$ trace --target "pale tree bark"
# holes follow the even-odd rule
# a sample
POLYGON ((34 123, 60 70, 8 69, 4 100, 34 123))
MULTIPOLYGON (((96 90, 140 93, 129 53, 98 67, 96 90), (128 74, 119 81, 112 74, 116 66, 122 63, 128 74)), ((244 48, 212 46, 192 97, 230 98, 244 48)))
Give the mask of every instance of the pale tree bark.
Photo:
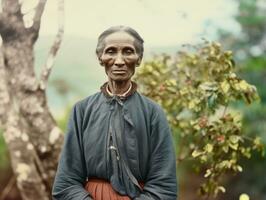
POLYGON ((47 0, 39 0, 33 21, 32 26, 26 28, 23 19, 23 15, 21 12, 21 1, 17 0, 2 0, 2 13, 0 13, 0 33, 2 41, 0 56, 0 126, 4 133, 4 138, 9 150, 12 167, 16 178, 16 182, 21 194, 22 198, 26 200, 42 200, 51 199, 51 189, 56 170, 58 158, 63 139, 62 131, 58 127, 53 117, 50 113, 45 92, 49 75, 54 62, 55 57, 61 42, 64 28, 63 25, 63 0, 58 0, 59 22, 59 29, 54 44, 51 48, 47 61, 44 65, 40 80, 36 76, 34 70, 34 52, 33 48, 39 34, 41 18, 47 0))

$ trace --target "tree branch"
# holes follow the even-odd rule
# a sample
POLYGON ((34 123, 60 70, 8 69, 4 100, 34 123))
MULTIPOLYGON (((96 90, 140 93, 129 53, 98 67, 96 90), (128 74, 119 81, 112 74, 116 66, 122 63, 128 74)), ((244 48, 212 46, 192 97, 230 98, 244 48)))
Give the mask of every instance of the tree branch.
POLYGON ((64 0, 58 0, 58 30, 54 43, 51 48, 48 56, 47 61, 44 67, 43 68, 41 75, 40 83, 40 87, 43 91, 46 88, 49 76, 52 68, 59 48, 62 41, 63 36, 64 32, 64 0))
POLYGON ((0 127, 4 127, 6 123, 6 113, 8 106, 10 102, 10 100, 5 76, 6 76, 5 69, 4 59, 1 45, 0 47, 0 127))
MULTIPOLYGON (((49 195, 45 188, 44 180, 48 178, 43 176, 46 174, 43 172, 44 170, 40 164, 39 158, 36 155, 36 151, 30 141, 25 128, 17 106, 14 106, 15 102, 15 97, 10 94, 9 91, 14 91, 11 85, 7 83, 7 78, 3 54, 0 53, 0 120, 0 125, 3 125, 4 133, 3 135, 8 148, 12 165, 13 170, 15 175, 17 179, 17 183, 21 193, 22 197, 29 199, 39 199, 50 196, 49 195), (30 189, 28 186, 29 183, 33 185, 30 189), (41 174, 38 173, 40 170, 41 174), (32 198, 37 197, 39 198, 32 198)), ((11 186, 13 185, 13 181, 10 181, 10 183, 3 192, 0 198, 5 198, 9 191, 11 186)))
POLYGON ((12 188, 16 182, 16 180, 15 175, 12 175, 12 176, 8 183, 2 192, 2 194, 0 196, 0 200, 5 200, 7 196, 12 189, 12 188))
POLYGON ((0 13, 0 33, 3 32, 1 31, 5 29, 5 22, 4 24, 5 20, 6 22, 5 17, 3 13, 0 13))
POLYGON ((9 42, 18 39, 21 34, 24 30, 25 29, 23 21, 23 16, 21 12, 21 5, 20 5, 18 0, 2 0, 2 12, 0 18, 0 30, 1 36, 5 42, 9 42))
POLYGON ((41 19, 46 3, 47 0, 39 0, 39 2, 37 6, 36 5, 35 15, 33 19, 34 23, 33 21, 32 29, 35 29, 33 30, 39 32, 40 27, 41 19))
POLYGON ((29 139, 22 121, 23 120, 20 116, 18 108, 14 108, 14 106, 8 110, 7 118, 7 127, 3 135, 9 151, 13 171, 16 177, 17 183, 18 188, 20 189, 20 193, 23 199, 46 199, 49 195, 48 191, 47 191, 42 178, 38 171, 38 169, 34 161, 33 153, 34 148, 29 139))
POLYGON ((11 15, 15 15, 19 13, 20 13, 20 11, 21 5, 20 5, 18 0, 2 0, 2 7, 3 13, 7 13, 11 15))
POLYGON ((0 14, 0 33, 1 35, 3 31, 7 29, 8 25, 7 23, 8 19, 8 15, 11 14, 13 14, 11 13, 15 11, 13 10, 18 10, 18 6, 17 8, 18 2, 15 0, 16 1, 12 0, 8 1, 9 0, 3 0, 0 2, 2 6, 2 12, 0 14))

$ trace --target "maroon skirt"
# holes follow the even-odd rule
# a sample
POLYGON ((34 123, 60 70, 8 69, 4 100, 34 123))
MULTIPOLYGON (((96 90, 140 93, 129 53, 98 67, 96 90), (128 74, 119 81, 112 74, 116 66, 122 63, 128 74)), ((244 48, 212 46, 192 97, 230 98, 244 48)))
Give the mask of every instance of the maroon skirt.
MULTIPOLYGON (((113 189, 110 183, 107 181, 106 180, 93 178, 94 179, 88 179, 90 180, 86 183, 85 188, 90 194, 92 196, 94 200, 129 200, 131 199, 127 196, 123 196, 118 193, 114 190, 113 189)), ((140 184, 143 189, 144 185, 143 182, 142 184, 141 182, 140 184)))

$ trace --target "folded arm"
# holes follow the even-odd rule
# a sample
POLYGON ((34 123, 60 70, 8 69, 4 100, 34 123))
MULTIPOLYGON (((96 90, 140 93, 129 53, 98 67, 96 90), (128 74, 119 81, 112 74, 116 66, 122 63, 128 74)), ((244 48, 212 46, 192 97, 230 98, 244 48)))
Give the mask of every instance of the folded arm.
POLYGON ((177 200, 177 190, 176 167, 176 159, 173 144, 171 133, 164 113, 161 108, 157 108, 154 113, 152 122, 151 143, 149 169, 147 177, 143 191, 139 197, 135 198, 135 200, 177 200))
POLYGON ((82 142, 82 133, 81 129, 82 119, 82 114, 77 103, 73 108, 68 124, 68 130, 66 134, 63 148, 61 154, 55 179, 53 187, 52 195, 54 200, 92 200, 92 199, 88 192, 84 188, 84 184, 86 180, 87 175, 85 162, 83 149, 82 142))

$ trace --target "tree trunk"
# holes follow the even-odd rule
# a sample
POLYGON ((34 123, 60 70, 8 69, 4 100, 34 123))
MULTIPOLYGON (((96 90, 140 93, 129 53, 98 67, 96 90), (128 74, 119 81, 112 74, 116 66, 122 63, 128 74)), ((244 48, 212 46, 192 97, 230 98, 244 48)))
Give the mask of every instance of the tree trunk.
MULTIPOLYGON (((45 4, 46 0, 41 0, 36 8, 36 13, 33 25, 29 28, 25 28, 21 11, 21 4, 16 0, 2 0, 3 7, 3 11, 0 15, 0 32, 2 39, 2 43, 0 55, 0 126, 3 127, 5 140, 9 150, 13 170, 16 176, 17 184, 23 199, 27 200, 46 199, 51 199, 51 190, 54 177, 56 170, 58 158, 63 139, 62 131, 58 127, 48 108, 45 90, 46 82, 48 78, 51 66, 45 70, 43 77, 47 77, 46 80, 39 81, 36 76, 34 70, 34 53, 33 48, 38 36, 40 25, 40 20, 45 4)), ((57 40, 57 47, 52 49, 55 56, 61 40, 57 40)))

